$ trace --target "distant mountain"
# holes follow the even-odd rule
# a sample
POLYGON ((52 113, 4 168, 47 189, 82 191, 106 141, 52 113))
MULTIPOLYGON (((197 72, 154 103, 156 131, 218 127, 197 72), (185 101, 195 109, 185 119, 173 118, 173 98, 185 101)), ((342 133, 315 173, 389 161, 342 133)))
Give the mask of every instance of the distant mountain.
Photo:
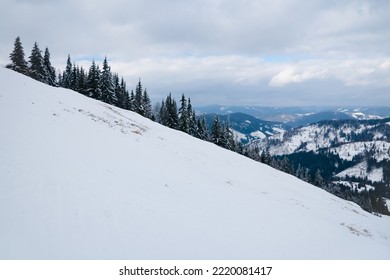
MULTIPOLYGON (((233 113, 226 115, 218 115, 219 119, 225 124, 229 120, 230 127, 233 131, 234 135, 244 144, 246 144, 259 139, 263 139, 276 134, 287 131, 291 129, 289 126, 282 123, 277 122, 267 121, 261 120, 250 115, 242 113, 233 113)), ((215 114, 208 114, 204 116, 209 128, 211 128, 212 124, 215 114)))
POLYGON ((356 119, 351 116, 345 113, 337 111, 328 111, 324 112, 312 113, 305 114, 296 118, 295 120, 285 123, 292 127, 306 126, 310 124, 315 123, 326 120, 341 120, 356 119))
POLYGON ((288 132, 278 134, 262 140, 254 144, 262 150, 267 150, 272 156, 285 156, 297 165, 305 166, 309 168, 314 172, 318 169, 322 171, 324 177, 329 180, 343 180, 368 183, 382 183, 388 186, 390 182, 390 118, 375 120, 350 120, 324 121, 294 129, 288 132))
POLYGON ((359 108, 355 107, 331 107, 327 106, 320 107, 316 106, 308 107, 271 107, 249 106, 230 106, 208 105, 210 106, 197 107, 196 109, 199 114, 206 114, 210 113, 223 115, 241 112, 263 120, 281 122, 293 127, 304 126, 320 121, 327 120, 358 119, 378 119, 388 117, 390 117, 390 107, 363 107, 359 108))

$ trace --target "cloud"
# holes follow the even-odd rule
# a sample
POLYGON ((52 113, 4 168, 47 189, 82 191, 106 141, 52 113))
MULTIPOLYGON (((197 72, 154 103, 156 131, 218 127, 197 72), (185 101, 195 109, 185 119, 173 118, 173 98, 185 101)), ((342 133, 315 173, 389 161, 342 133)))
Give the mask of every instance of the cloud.
POLYGON ((141 77, 150 94, 159 97, 170 92, 187 92, 202 103, 277 104, 283 105, 331 102, 327 96, 334 92, 335 102, 390 103, 390 97, 386 97, 390 87, 389 67, 390 63, 390 1, 347 0, 343 1, 323 0, 308 1, 296 0, 200 0, 194 1, 172 0, 113 0, 109 2, 98 0, 46 0, 28 1, 17 0, 0 2, 0 64, 7 64, 15 36, 20 36, 27 56, 36 40, 42 49, 47 45, 51 51, 53 66, 64 68, 67 55, 71 55, 73 61, 87 66, 92 59, 98 60, 107 55, 113 70, 124 76, 131 87, 141 77), (359 93, 360 99, 352 98, 353 92, 359 93))

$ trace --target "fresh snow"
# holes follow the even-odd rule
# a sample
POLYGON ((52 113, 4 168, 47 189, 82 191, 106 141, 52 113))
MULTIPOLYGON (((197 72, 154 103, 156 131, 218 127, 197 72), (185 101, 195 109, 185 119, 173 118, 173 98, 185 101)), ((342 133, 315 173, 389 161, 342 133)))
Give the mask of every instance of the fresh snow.
POLYGON ((148 120, 134 113, 116 108, 65 89, 50 87, 9 70, 0 68, 0 127, 2 134, 0 138, 0 259, 390 259, 390 216, 379 217, 369 214, 353 203, 345 201, 317 188, 267 166, 148 120))
POLYGON ((230 129, 233 134, 234 138, 234 139, 241 140, 239 141, 243 140, 247 140, 247 139, 246 135, 236 130, 232 129, 230 129))
POLYGON ((390 143, 385 141, 369 141, 367 142, 356 142, 344 144, 339 146, 335 148, 331 148, 330 151, 335 154, 338 154, 340 158, 350 161, 357 155, 362 155, 368 150, 374 150, 374 158, 379 162, 387 159, 388 161, 390 158, 390 153, 389 155, 390 147, 390 143))
POLYGON ((379 182, 383 181, 383 169, 382 167, 378 168, 374 168, 369 172, 367 171, 368 167, 368 165, 366 161, 364 161, 354 166, 344 170, 336 175, 336 177, 343 178, 347 176, 359 178, 363 178, 367 177, 367 179, 373 182, 379 182))
POLYGON ((251 133, 250 132, 250 136, 251 136, 258 139, 264 139, 268 137, 262 132, 260 131, 255 131, 251 133))

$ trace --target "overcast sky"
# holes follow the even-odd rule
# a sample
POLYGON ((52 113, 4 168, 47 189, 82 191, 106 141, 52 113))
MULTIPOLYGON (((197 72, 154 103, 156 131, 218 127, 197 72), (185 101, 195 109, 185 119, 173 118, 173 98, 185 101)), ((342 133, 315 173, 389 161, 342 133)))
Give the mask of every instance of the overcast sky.
POLYGON ((48 45, 54 67, 63 69, 69 53, 73 62, 88 66, 93 58, 100 63, 106 54, 112 70, 123 76, 131 90, 140 77, 153 100, 159 100, 170 92, 177 96, 183 93, 190 97, 195 105, 217 104, 224 105, 290 106, 295 105, 390 105, 390 0, 353 0, 201 0, 109 0, 0 0, 0 65, 8 64, 15 37, 20 36, 27 58, 36 40, 42 50, 48 45))

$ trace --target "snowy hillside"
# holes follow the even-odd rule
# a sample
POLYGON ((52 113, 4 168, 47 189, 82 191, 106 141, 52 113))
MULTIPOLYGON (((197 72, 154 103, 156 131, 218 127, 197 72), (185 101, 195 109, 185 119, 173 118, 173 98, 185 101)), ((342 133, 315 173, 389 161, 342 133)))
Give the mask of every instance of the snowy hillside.
POLYGON ((390 259, 390 218, 371 215, 353 204, 269 167, 195 138, 152 122, 134 113, 116 108, 65 89, 53 88, 11 71, 0 68, 0 79, 0 259, 390 259))
MULTIPOLYGON (((390 152, 390 118, 385 119, 371 120, 356 120, 326 121, 295 129, 291 131, 275 135, 254 144, 262 150, 268 150, 271 155, 278 156, 282 156, 286 155, 292 158, 298 154, 308 154, 310 153, 319 154, 323 157, 328 157, 330 161, 322 161, 323 167, 319 166, 320 170, 328 169, 328 173, 333 172, 336 177, 346 178, 346 176, 358 178, 363 178, 367 177, 369 181, 384 182, 389 182, 388 175, 388 171, 383 172, 383 168, 389 170, 390 152), (333 165, 334 170, 330 170, 330 165, 333 165), (353 168, 349 168, 353 165, 357 166, 353 168), (364 166, 366 170, 361 170, 364 166), (372 172, 372 168, 377 170, 372 172)), ((318 157, 317 162, 321 159, 318 157)))

